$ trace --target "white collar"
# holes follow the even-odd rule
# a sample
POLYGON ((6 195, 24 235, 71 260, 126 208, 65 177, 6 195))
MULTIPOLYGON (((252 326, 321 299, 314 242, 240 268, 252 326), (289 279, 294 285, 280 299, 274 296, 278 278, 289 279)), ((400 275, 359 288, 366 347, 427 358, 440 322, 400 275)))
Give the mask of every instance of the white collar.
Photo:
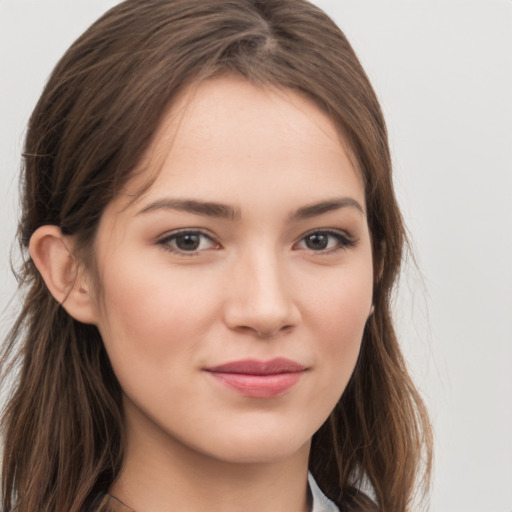
MULTIPOLYGON (((308 476, 309 489, 312 497, 312 508, 311 512, 340 512, 338 507, 328 498, 324 494, 318 486, 311 473, 309 471, 308 476)), ((106 512, 107 510, 113 512, 134 512, 124 505, 118 500, 107 493, 99 507, 97 512, 106 512)))
POLYGON ((328 498, 324 494, 318 486, 311 473, 309 471, 308 476, 308 482, 312 497, 312 512, 340 512, 338 507, 328 498))

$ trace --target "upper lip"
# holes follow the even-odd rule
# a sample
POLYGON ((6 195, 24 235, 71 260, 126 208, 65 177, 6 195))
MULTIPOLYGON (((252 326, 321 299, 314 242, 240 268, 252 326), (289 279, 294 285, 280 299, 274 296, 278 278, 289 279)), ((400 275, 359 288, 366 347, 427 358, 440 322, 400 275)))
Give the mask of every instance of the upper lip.
POLYGON ((306 367, 292 360, 285 358, 277 358, 267 361, 262 361, 251 359, 234 361, 225 363, 215 366, 206 368, 206 371, 217 373, 228 373, 254 375, 270 375, 288 373, 294 373, 304 371, 306 367))

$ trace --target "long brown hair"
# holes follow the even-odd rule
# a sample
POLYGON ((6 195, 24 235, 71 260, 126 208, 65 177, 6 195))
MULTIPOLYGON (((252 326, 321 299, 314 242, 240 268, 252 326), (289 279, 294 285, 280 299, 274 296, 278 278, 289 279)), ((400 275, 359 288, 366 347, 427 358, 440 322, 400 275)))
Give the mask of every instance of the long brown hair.
POLYGON ((309 467, 324 492, 348 510, 371 505, 360 489, 367 489, 382 512, 402 512, 409 509, 419 483, 428 486, 431 457, 431 432, 426 410, 408 374, 392 325, 389 300, 401 265, 405 233, 393 189, 386 128, 377 98, 358 60, 340 29, 319 9, 304 0, 127 0, 107 12, 72 45, 54 70, 31 117, 25 143, 22 180, 22 213, 18 237, 25 260, 18 273, 24 293, 24 306, 8 338, 2 358, 2 373, 15 372, 16 381, 3 415, 4 448, 2 482, 2 509, 24 512, 78 512, 86 509, 97 494, 106 491, 119 473, 123 458, 123 415, 120 389, 96 327, 75 321, 53 298, 26 251, 32 233, 43 224, 57 225, 77 242, 77 252, 86 264, 94 259, 91 249, 102 212, 133 175, 172 100, 187 85, 223 73, 235 73, 258 85, 271 85, 302 91, 331 116, 348 142, 364 180, 369 224, 374 252, 374 311, 365 328, 359 360, 346 390, 327 421, 313 438, 309 467))

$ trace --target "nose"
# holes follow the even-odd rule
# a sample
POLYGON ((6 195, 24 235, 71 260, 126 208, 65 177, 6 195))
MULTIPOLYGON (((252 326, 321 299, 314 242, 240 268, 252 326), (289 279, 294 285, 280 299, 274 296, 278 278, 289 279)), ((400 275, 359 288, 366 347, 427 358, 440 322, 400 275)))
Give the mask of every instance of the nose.
POLYGON ((225 322, 230 329, 251 334, 259 338, 270 338, 286 331, 292 330, 300 321, 300 312, 295 299, 293 281, 288 277, 283 264, 276 255, 261 252, 240 260, 233 270, 230 281, 229 290, 224 312, 225 322))

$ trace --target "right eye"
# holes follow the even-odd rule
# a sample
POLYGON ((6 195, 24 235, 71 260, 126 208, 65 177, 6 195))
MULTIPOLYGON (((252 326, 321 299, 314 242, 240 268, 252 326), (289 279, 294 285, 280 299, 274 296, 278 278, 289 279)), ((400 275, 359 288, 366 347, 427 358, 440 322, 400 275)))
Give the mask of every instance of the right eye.
POLYGON ((186 230, 180 231, 168 234, 157 242, 159 246, 171 252, 189 256, 196 255, 201 251, 215 249, 219 248, 219 245, 208 235, 200 231, 186 230))

